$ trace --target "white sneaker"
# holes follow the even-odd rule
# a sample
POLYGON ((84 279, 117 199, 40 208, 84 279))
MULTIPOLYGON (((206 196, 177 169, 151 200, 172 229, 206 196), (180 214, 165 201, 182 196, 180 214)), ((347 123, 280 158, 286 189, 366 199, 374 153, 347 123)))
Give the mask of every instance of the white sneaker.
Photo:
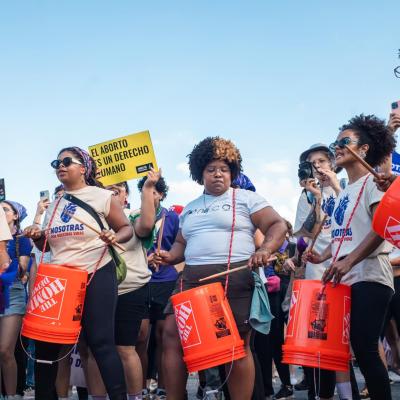
POLYGON ((389 371, 388 373, 389 377, 389 379, 393 381, 395 383, 396 383, 400 382, 400 376, 394 372, 393 371, 389 371))

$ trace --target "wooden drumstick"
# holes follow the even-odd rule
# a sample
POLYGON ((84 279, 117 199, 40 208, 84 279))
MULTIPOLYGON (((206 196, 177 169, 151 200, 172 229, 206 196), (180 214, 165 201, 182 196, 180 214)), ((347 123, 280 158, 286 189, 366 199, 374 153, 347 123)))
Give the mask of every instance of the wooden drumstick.
MULTIPOLYGON (((199 283, 200 282, 212 279, 218 277, 233 273, 234 272, 239 271, 248 268, 250 268, 246 265, 242 266, 237 268, 231 269, 228 271, 222 271, 224 272, 214 274, 203 278, 199 279, 199 283)), ((268 262, 271 262, 276 260, 278 258, 275 256, 268 258, 268 262)))
MULTIPOLYGON (((101 235, 101 231, 100 231, 84 221, 74 215, 70 213, 67 213, 70 217, 74 219, 78 222, 84 225, 88 228, 93 231, 99 235, 101 235)), ((112 245, 117 247, 121 250, 126 252, 126 248, 121 245, 122 244, 116 243, 114 243, 110 245, 112 245)))
POLYGON ((358 153, 357 153, 353 150, 347 145, 345 145, 346 149, 352 154, 352 156, 358 160, 375 178, 379 179, 380 177, 378 173, 361 157, 360 157, 358 153))
POLYGON ((161 249, 161 245, 163 236, 163 233, 165 221, 165 214, 162 216, 161 223, 159 230, 157 245, 157 253, 159 253, 161 249))
POLYGON ((329 215, 325 214, 316 233, 313 239, 309 249, 308 251, 312 251, 318 238, 318 237, 322 230, 326 220, 328 216, 329 215))

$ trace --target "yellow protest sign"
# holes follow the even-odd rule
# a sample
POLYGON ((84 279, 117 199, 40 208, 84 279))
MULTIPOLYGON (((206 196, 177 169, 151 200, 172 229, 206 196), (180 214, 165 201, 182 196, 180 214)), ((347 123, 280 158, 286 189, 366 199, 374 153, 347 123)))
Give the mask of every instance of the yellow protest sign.
POLYGON ((150 168, 158 169, 153 148, 149 131, 144 131, 97 144, 89 147, 89 152, 94 159, 100 172, 99 179, 105 186, 140 177, 146 175, 150 168))

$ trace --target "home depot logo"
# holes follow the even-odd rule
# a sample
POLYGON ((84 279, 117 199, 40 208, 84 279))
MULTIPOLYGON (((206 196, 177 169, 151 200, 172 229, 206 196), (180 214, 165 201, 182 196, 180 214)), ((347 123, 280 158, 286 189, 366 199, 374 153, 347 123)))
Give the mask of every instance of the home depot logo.
POLYGON ((296 314, 297 309, 296 306, 298 299, 299 291, 297 290, 292 292, 291 300, 290 303, 290 307, 288 317, 288 319, 287 336, 292 337, 294 332, 294 321, 296 314))
POLYGON ((28 305, 27 312, 34 315, 44 318, 54 319, 58 320, 61 312, 67 281, 66 279, 58 278, 40 274, 37 274, 34 288, 28 305))
POLYGON ((400 221, 397 220, 392 217, 389 217, 387 221, 385 230, 384 234, 384 238, 397 247, 400 247, 400 221))
POLYGON ((183 348, 191 347, 197 345, 201 343, 200 337, 198 331, 196 322, 191 303, 190 301, 187 301, 174 306, 175 316, 179 334, 183 348))

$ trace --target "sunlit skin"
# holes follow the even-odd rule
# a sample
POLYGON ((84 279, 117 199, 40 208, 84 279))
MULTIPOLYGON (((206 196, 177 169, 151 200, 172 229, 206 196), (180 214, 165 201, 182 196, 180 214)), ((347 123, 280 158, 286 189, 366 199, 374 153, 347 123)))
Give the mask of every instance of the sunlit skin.
POLYGON ((231 185, 231 172, 229 166, 225 161, 219 160, 214 160, 208 164, 205 168, 203 172, 203 182, 206 194, 209 194, 215 196, 219 196, 223 194, 228 190, 231 185))
MULTIPOLYGON (((85 167, 82 165, 73 162, 70 166, 66 167, 62 164, 60 166, 56 171, 57 178, 62 182, 64 186, 67 191, 76 190, 80 189, 86 186, 84 177, 85 171, 85 167)), ((76 160, 76 155, 68 151, 64 151, 58 155, 57 159, 62 160, 66 157, 70 157, 76 160)))
MULTIPOLYGON (((341 148, 336 145, 335 151, 335 155, 336 165, 347 169, 353 165, 359 163, 346 148, 341 148)), ((367 153, 369 146, 366 144, 359 146, 357 142, 358 142, 359 138, 355 132, 351 130, 343 130, 338 136, 336 140, 338 141, 343 138, 348 137, 353 141, 347 145, 350 147, 350 148, 358 153, 362 152, 367 153)))
POLYGON ((123 208, 125 208, 128 202, 128 194, 126 191, 125 187, 121 185, 122 186, 116 185, 109 185, 111 186, 107 186, 106 189, 109 190, 113 191, 114 196, 118 201, 123 208))
POLYGON ((14 211, 12 207, 7 203, 6 202, 2 202, 1 205, 4 211, 6 216, 6 220, 12 234, 15 234, 16 232, 15 222, 18 220, 18 216, 14 211))

